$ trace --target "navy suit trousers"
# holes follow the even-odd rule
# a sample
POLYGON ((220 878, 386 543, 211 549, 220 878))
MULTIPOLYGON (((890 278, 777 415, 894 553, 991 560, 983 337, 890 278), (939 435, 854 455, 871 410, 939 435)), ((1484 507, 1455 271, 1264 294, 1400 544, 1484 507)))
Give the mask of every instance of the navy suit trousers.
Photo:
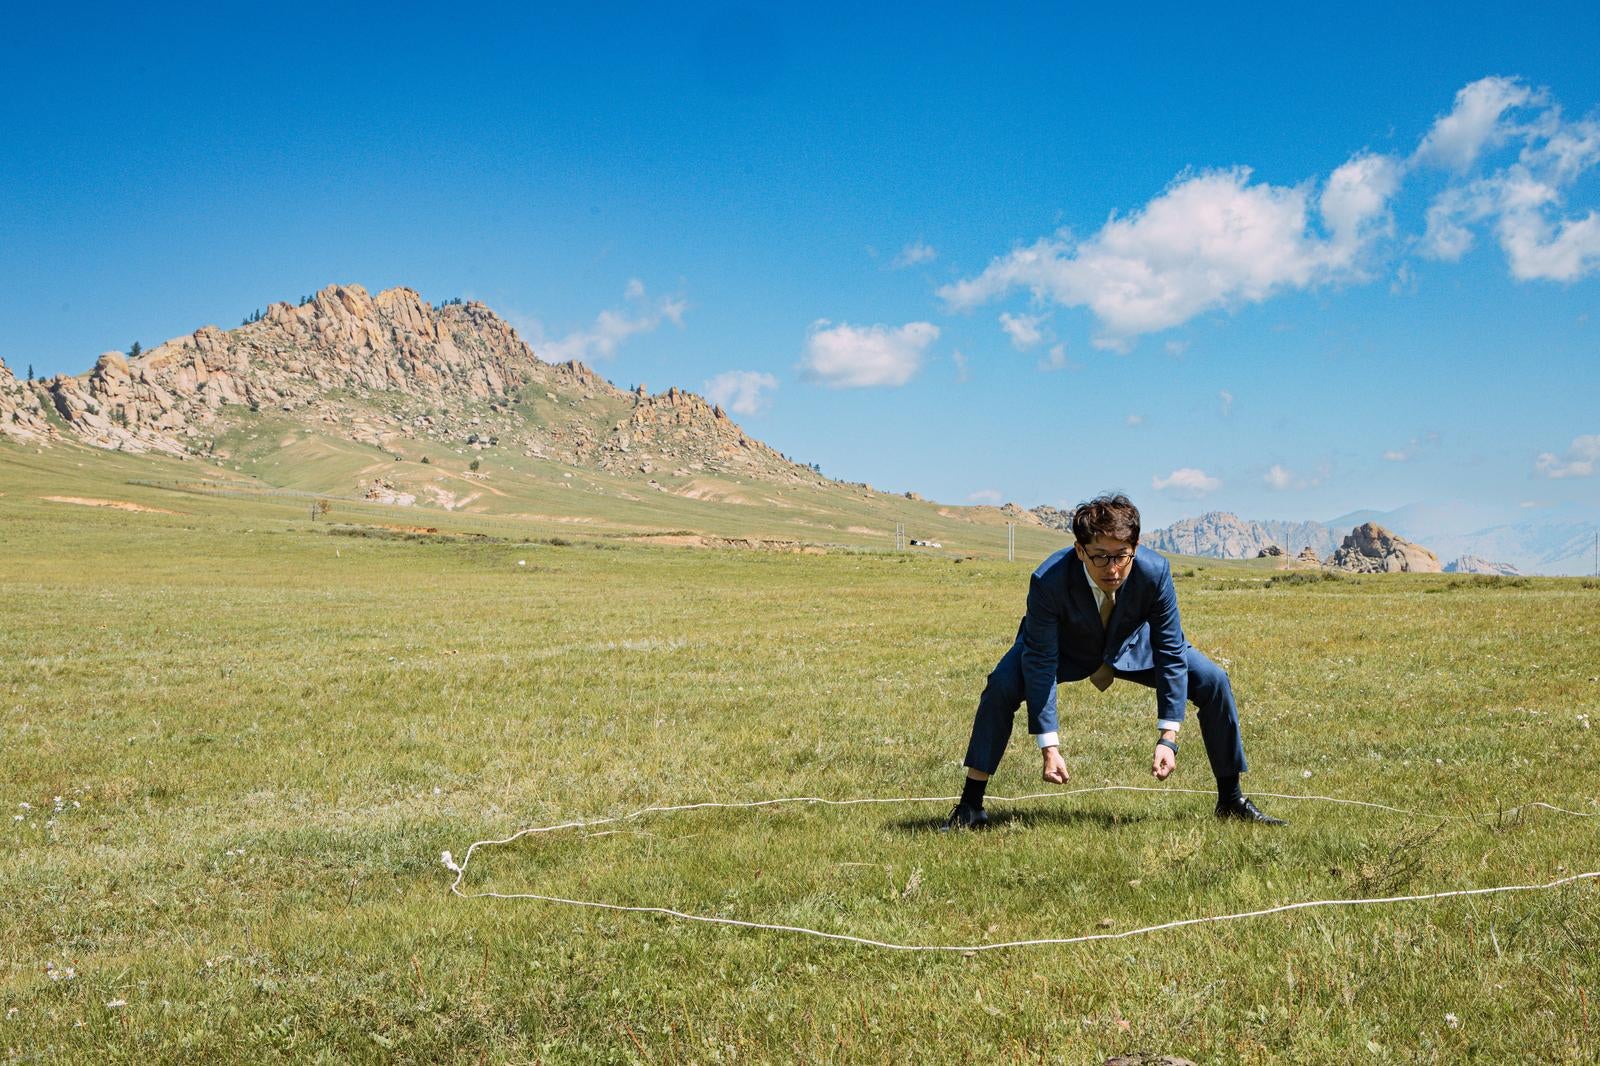
MULTIPOLYGON (((1189 699, 1197 707, 1202 738, 1214 776, 1219 778, 1245 772, 1247 768, 1234 696, 1226 673, 1193 645, 1185 645, 1189 699)), ((1023 701, 1022 642, 1015 643, 990 674, 978 705, 964 766, 993 775, 1010 740, 1015 716, 1023 701)), ((1115 678, 1154 688, 1158 671, 1152 669, 1129 672, 1118 671, 1115 678)))

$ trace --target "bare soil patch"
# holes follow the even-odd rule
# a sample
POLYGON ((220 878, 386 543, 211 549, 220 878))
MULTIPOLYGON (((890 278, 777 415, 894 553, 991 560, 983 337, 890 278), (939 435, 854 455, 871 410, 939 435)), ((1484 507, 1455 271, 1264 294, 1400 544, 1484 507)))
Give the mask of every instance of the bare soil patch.
POLYGON ((180 515, 185 513, 176 511, 147 506, 127 501, 112 500, 93 498, 62 496, 42 496, 41 499, 51 502, 57 502, 83 506, 103 507, 126 511, 174 515, 180 515))

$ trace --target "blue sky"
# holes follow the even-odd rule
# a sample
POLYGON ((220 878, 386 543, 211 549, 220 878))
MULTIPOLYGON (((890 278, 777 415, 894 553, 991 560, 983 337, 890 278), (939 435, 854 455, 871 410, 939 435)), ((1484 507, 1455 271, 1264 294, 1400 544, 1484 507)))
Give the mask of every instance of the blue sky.
POLYGON ((579 355, 619 385, 681 386, 718 396, 754 436, 833 475, 955 502, 1070 503, 1106 487, 1130 491, 1153 525, 1216 507, 1259 518, 1326 519, 1356 509, 1461 503, 1509 519, 1600 511, 1600 14, 1593 5, 1540 5, 1537 11, 1355 4, 1299 15, 1266 5, 1125 15, 1097 9, 925 5, 802 8, 587 5, 565 9, 227 5, 11 12, 0 52, 5 149, 0 154, 0 355, 17 373, 83 372, 101 350, 153 343, 339 282, 481 299, 513 322, 544 356, 579 355))

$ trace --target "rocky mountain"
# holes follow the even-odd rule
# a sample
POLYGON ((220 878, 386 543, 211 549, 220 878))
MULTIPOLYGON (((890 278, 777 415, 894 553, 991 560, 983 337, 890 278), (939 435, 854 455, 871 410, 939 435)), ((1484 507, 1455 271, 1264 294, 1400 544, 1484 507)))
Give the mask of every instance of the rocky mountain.
MULTIPOLYGON (((509 325, 482 303, 454 301, 432 307, 410 288, 392 288, 371 296, 360 285, 330 285, 297 306, 275 302, 258 318, 230 331, 208 325, 133 357, 106 352, 86 375, 54 377, 39 389, 74 437, 101 448, 176 455, 213 455, 217 438, 248 412, 282 417, 388 451, 419 450, 429 443, 514 448, 529 456, 614 470, 719 471, 786 483, 824 483, 825 479, 745 434, 720 408, 675 387, 660 395, 620 390, 581 363, 545 364, 509 325)), ((8 388, 0 405, 9 421, 0 431, 19 438, 38 422, 8 388)))
POLYGON ((1368 522, 1353 529, 1327 563, 1328 567, 1349 572, 1366 573, 1405 572, 1441 572, 1441 567, 1434 552, 1402 538, 1376 523, 1368 522))
POLYGON ((1515 566, 1504 563, 1493 562, 1474 555, 1464 555, 1445 565, 1442 571, 1447 573, 1484 574, 1503 576, 1521 576, 1521 571, 1515 566))
POLYGON ((27 443, 46 441, 54 437, 55 431, 48 421, 37 391, 30 383, 19 382, 1 359, 0 362, 0 436, 27 443))
POLYGON ((1294 552, 1309 546, 1321 557, 1335 550, 1339 542, 1338 536, 1322 523, 1244 520, 1229 512, 1209 512, 1194 518, 1184 519, 1161 530, 1144 534, 1142 540, 1146 545, 1163 551, 1220 558, 1242 559, 1259 557, 1263 549, 1276 545, 1294 552))

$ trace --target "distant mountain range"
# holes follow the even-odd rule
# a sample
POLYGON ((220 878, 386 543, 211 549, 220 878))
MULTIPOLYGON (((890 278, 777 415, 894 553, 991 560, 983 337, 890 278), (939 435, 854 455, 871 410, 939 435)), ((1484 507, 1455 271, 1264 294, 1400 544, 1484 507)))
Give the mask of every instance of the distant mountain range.
POLYGON ((1542 508, 1540 518, 1508 523, 1498 511, 1462 504, 1411 505, 1390 511, 1358 511, 1323 522, 1266 521, 1243 519, 1229 512, 1209 512, 1144 535, 1144 542, 1163 551, 1222 558, 1253 558, 1267 545, 1278 545, 1292 556, 1308 545, 1322 558, 1332 553, 1356 526, 1372 521, 1432 550, 1442 561, 1470 558, 1469 567, 1502 564, 1530 574, 1582 575, 1594 572, 1595 535, 1600 528, 1600 513, 1579 507, 1542 508))

